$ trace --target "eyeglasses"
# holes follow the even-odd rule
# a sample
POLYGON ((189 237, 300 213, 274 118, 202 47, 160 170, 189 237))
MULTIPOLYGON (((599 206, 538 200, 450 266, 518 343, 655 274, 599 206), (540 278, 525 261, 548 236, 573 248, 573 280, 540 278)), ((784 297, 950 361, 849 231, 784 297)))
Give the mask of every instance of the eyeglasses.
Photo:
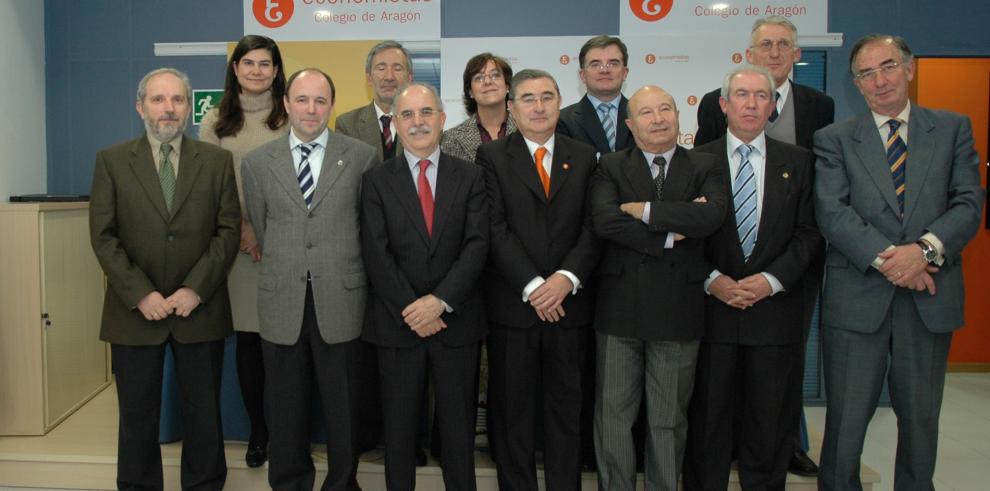
POLYGON ((623 66, 621 62, 615 61, 610 61, 606 63, 602 63, 596 60, 591 62, 586 65, 586 69, 597 71, 610 71, 617 68, 621 68, 623 66))
POLYGON ((880 72, 886 76, 891 74, 901 66, 904 64, 901 62, 890 62, 880 66, 862 71, 854 75, 854 79, 864 81, 873 80, 880 72))
POLYGON ((758 44, 751 47, 762 52, 768 52, 772 51, 773 47, 776 46, 779 52, 790 52, 795 48, 794 44, 790 40, 782 39, 775 42, 771 40, 763 40, 758 44))
MULTIPOLYGON (((402 121, 407 121, 412 119, 417 113, 417 111, 409 110, 405 110, 400 112, 395 116, 402 121)), ((418 110, 418 114, 424 119, 430 118, 438 112, 430 107, 425 107, 418 110)))
POLYGON ((501 72, 497 71, 494 71, 486 74, 479 73, 472 77, 472 82, 478 84, 483 84, 486 80, 490 80, 493 84, 503 80, 503 76, 501 72))
POLYGON ((541 102, 544 105, 548 105, 552 103, 556 100, 557 96, 556 94, 543 94, 539 96, 532 94, 528 94, 516 99, 520 104, 527 106, 534 106, 537 102, 541 102))

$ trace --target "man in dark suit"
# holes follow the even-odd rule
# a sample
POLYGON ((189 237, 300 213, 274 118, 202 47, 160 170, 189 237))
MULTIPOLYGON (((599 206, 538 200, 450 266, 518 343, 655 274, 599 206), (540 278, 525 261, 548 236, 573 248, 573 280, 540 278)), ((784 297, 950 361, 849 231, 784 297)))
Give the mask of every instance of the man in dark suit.
POLYGON ((592 320, 593 300, 585 285, 599 258, 599 245, 591 230, 586 193, 596 162, 594 149, 561 134, 555 134, 560 104, 559 88, 550 74, 539 70, 526 69, 516 73, 511 84, 509 108, 519 131, 479 147, 476 162, 484 168, 491 218, 491 257, 485 278, 488 315, 491 331, 488 341, 489 353, 491 431, 500 489, 537 489, 534 441, 537 401, 543 398, 544 462, 546 485, 548 489, 576 489, 580 487, 580 426, 582 390, 581 369, 592 320))
POLYGON ((145 123, 146 134, 97 153, 90 203, 91 246, 108 278, 100 338, 111 345, 119 408, 117 483, 118 489, 162 489, 163 481, 158 437, 163 367, 166 344, 172 348, 182 404, 183 441, 181 475, 182 489, 222 489, 226 472, 219 402, 224 338, 232 332, 226 276, 238 249, 240 214, 231 153, 216 146, 182 136, 190 113, 191 89, 186 75, 169 67, 151 71, 139 82, 136 108, 145 123))
POLYGON ((475 490, 474 456, 474 392, 473 376, 478 359, 478 344, 487 332, 483 298, 479 280, 487 258, 489 229, 483 170, 476 165, 440 152, 439 143, 445 119, 440 96, 432 86, 412 83, 396 95, 395 106, 398 135, 405 149, 403 154, 366 173, 363 180, 361 230, 365 263, 373 288, 369 324, 362 337, 378 346, 384 418, 386 482, 388 489, 414 489, 417 433, 428 371, 432 379, 443 453, 441 461, 446 489, 475 490))
POLYGON ((413 74, 408 51, 399 42, 388 40, 377 44, 368 52, 365 69, 367 84, 373 89, 374 97, 370 104, 347 112, 337 117, 334 128, 338 133, 356 138, 367 143, 376 149, 379 160, 386 160, 402 154, 401 141, 396 138, 396 129, 393 110, 393 100, 399 87, 413 80, 413 74))
MULTIPOLYGON (((764 131, 771 138, 812 150, 812 136, 818 130, 832 123, 834 116, 834 102, 830 97, 813 88, 794 83, 790 79, 794 63, 800 61, 801 51, 798 43, 796 26, 787 19, 780 16, 770 16, 755 21, 751 33, 750 46, 746 51, 747 61, 751 64, 764 67, 773 75, 777 95, 775 105, 764 131)), ((716 89, 704 96, 698 110, 698 130, 695 141, 697 147, 723 137, 726 132, 726 118, 719 105, 720 89, 716 89)), ((805 306, 803 324, 807 336, 819 297, 824 267, 824 243, 815 254, 812 265, 804 276, 805 306)), ((807 476, 817 475, 818 467, 807 455, 809 447, 805 422, 802 411, 800 432, 795 434, 794 452, 788 470, 795 474, 807 476)), ((802 384, 803 380, 799 379, 796 383, 802 384)))
POLYGON ((861 489, 860 460, 867 426, 875 411, 886 373, 891 402, 898 421, 898 438, 893 489, 932 489, 938 438, 938 425, 947 359, 953 331, 964 324, 963 249, 979 228, 985 191, 980 187, 979 158, 973 147, 971 124, 963 115, 920 107, 909 102, 909 85, 915 70, 912 52, 901 37, 876 34, 861 38, 852 49, 850 67, 854 81, 871 111, 821 130, 814 139, 817 157, 815 191, 817 220, 829 244, 823 304, 823 347, 827 409, 819 489, 861 489))
POLYGON ((595 233, 605 241, 603 258, 598 270, 598 298, 595 317, 597 336, 597 382, 595 400, 595 435, 600 489, 632 491, 635 487, 636 461, 631 433, 643 399, 646 403, 646 441, 644 467, 647 489, 676 490, 687 430, 686 411, 691 395, 698 344, 703 332, 703 239, 721 224, 727 202, 723 171, 709 155, 689 153, 677 144, 679 129, 677 105, 668 93, 653 85, 639 89, 629 101, 630 117, 625 121, 635 139, 636 147, 603 156, 590 191, 595 233))
POLYGON ((763 67, 745 65, 732 70, 724 81, 720 102, 729 124, 725 137, 694 149, 695 153, 714 155, 729 178, 724 189, 734 197, 721 228, 706 241, 705 254, 709 274, 705 284, 705 334, 699 352, 694 394, 689 411, 688 448, 684 466, 684 487, 688 490, 723 490, 727 488, 733 448, 736 444, 740 482, 743 489, 784 489, 799 414, 804 340, 803 314, 804 298, 802 278, 822 240, 814 221, 812 189, 813 157, 807 150, 766 137, 763 129, 773 108, 774 87, 771 73, 763 67))
POLYGON ((628 53, 626 45, 619 38, 601 35, 591 38, 582 47, 579 53, 579 77, 588 90, 581 100, 561 110, 557 132, 593 146, 600 155, 632 147, 634 143, 628 127, 624 123, 627 117, 627 98, 620 92, 628 74, 628 53))
POLYGON ((327 125, 335 94, 332 78, 317 69, 304 69, 292 75, 287 82, 285 101, 291 127, 290 133, 258 148, 244 157, 242 171, 246 210, 263 251, 258 296, 260 331, 266 374, 266 396, 271 434, 270 445, 269 482, 274 490, 313 490, 315 474, 310 451, 310 412, 314 385, 321 403, 327 434, 328 474, 321 490, 356 489, 357 454, 355 450, 360 339, 368 287, 361 251, 359 216, 361 175, 379 162, 371 147, 355 139, 329 131, 327 125))

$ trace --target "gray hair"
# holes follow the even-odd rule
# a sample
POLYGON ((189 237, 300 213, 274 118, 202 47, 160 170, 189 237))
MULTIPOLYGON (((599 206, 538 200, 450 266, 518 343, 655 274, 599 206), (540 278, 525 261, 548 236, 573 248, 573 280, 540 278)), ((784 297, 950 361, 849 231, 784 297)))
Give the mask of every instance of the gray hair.
POLYGON ((509 100, 514 100, 516 95, 516 90, 519 84, 529 80, 544 78, 550 79, 553 83, 558 96, 560 95, 559 87, 556 81, 550 73, 546 71, 538 69, 523 69, 514 75, 511 81, 511 86, 508 94, 509 100))
POLYGON ((405 65, 408 73, 412 73, 411 58, 408 50, 403 47, 403 45, 393 40, 387 40, 379 43, 372 47, 367 56, 365 69, 366 73, 370 74, 372 69, 372 59, 378 54, 383 51, 391 49, 397 49, 402 52, 405 60, 405 65))
POLYGON ((791 32, 791 40, 794 48, 798 48, 798 35, 797 28, 791 21, 784 17, 777 15, 772 15, 767 17, 756 20, 752 26, 751 35, 751 46, 755 45, 759 29, 765 25, 775 25, 784 27, 791 32))
POLYGON ((398 106, 399 100, 409 89, 416 87, 421 87, 426 89, 433 95, 438 111, 444 111, 442 99, 437 89, 433 85, 426 83, 413 81, 399 87, 393 101, 393 109, 398 106))
POLYGON ((914 56, 905 39, 899 36, 887 34, 869 34, 858 40, 854 45, 851 52, 849 61, 850 69, 853 75, 857 75, 854 64, 859 52, 867 45, 877 42, 881 42, 892 45, 901 53, 902 58, 901 63, 908 64, 913 61, 914 56))
POLYGON ((730 87, 732 79, 739 74, 748 73, 754 73, 763 76, 767 81, 771 95, 776 91, 776 86, 772 75, 769 70, 764 67, 756 65, 744 64, 732 69, 724 78, 720 93, 721 97, 727 100, 729 99, 730 87))
POLYGON ((182 81, 186 89, 186 97, 190 104, 192 104, 192 93, 191 84, 189 78, 185 73, 174 68, 166 67, 152 70, 142 77, 138 85, 136 96, 136 101, 143 104, 147 91, 147 85, 151 78, 161 74, 170 74, 175 76, 182 81))

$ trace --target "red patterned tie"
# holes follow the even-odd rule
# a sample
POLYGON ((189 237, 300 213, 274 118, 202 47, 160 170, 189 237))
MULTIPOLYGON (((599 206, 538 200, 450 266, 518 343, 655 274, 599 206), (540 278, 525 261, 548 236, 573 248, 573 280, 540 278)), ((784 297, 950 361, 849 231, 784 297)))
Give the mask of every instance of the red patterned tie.
POLYGON ((426 175, 426 172, 431 163, 429 159, 423 159, 418 162, 419 168, 419 175, 417 180, 419 199, 425 222, 428 235, 432 237, 432 230, 434 210, 434 200, 432 191, 426 175))

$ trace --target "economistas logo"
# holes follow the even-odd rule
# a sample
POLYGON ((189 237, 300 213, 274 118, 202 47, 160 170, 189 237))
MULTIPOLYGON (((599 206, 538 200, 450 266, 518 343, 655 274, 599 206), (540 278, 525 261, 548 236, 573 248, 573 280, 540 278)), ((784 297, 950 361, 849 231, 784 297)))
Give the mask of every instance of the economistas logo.
POLYGON ((630 8, 635 16, 644 21, 651 22, 655 22, 665 17, 672 9, 673 0, 629 0, 630 8))
POLYGON ((253 0, 252 9, 256 20, 262 25, 269 28, 277 28, 286 24, 292 16, 294 11, 294 7, 293 0, 253 0))

